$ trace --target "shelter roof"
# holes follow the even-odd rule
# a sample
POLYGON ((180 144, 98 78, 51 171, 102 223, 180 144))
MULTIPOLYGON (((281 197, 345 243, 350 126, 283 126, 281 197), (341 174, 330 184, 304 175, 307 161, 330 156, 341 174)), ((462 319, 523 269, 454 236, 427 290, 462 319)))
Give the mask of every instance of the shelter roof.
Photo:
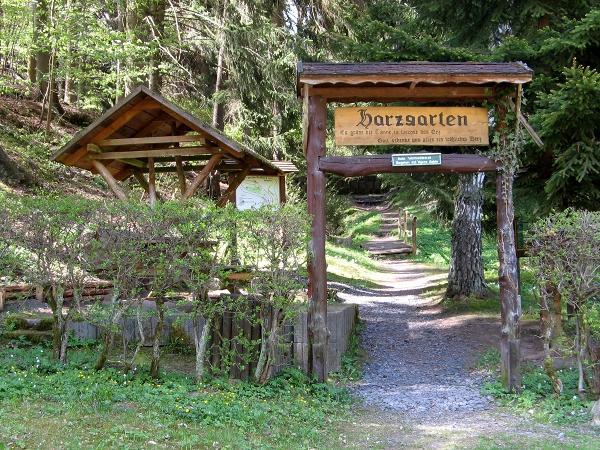
POLYGON ((251 149, 225 136, 217 130, 158 94, 143 86, 139 86, 87 127, 76 134, 68 143, 53 154, 52 159, 64 164, 96 172, 92 163, 93 159, 101 159, 116 180, 124 180, 137 171, 147 171, 147 158, 154 158, 155 162, 163 164, 157 171, 175 171, 174 160, 179 159, 183 161, 197 161, 208 160, 213 154, 222 154, 221 163, 214 169, 232 172, 250 168, 250 174, 282 175, 297 170, 292 163, 286 163, 284 167, 265 158, 251 149))
POLYGON ((334 63, 306 62, 299 62, 297 69, 298 92, 301 96, 300 88, 302 84, 313 86, 374 85, 430 84, 438 85, 447 84, 477 85, 506 83, 513 84, 522 84, 531 81, 533 76, 533 71, 522 62, 502 62, 492 63, 470 62, 392 62, 334 63))

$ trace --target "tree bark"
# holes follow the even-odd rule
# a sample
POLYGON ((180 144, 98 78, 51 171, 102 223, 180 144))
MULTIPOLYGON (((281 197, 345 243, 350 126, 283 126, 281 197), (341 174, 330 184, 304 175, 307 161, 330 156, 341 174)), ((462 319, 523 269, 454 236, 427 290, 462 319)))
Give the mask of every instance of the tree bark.
POLYGON ((499 263, 498 276, 500 290, 501 318, 502 323, 501 334, 502 379, 505 386, 509 391, 520 392, 521 388, 520 357, 520 336, 521 298, 518 291, 517 261, 513 226, 514 220, 513 191, 514 173, 509 169, 497 173, 496 180, 496 193, 498 234, 497 238, 499 263))
POLYGON ((160 298, 156 298, 155 302, 156 306, 157 316, 157 323, 153 343, 152 357, 150 371, 152 378, 159 378, 160 362, 160 358, 161 354, 160 349, 160 344, 162 336, 164 324, 164 301, 160 298))
POLYGON ((36 72, 37 64, 37 47, 39 32, 37 26, 37 1, 35 0, 30 1, 30 6, 32 18, 32 47, 30 50, 28 61, 28 76, 32 89, 32 97, 38 97, 39 95, 36 88, 37 76, 37 70, 36 72))
POLYGON ((50 64, 50 52, 46 44, 40 42, 42 36, 47 36, 48 32, 48 22, 49 18, 48 13, 48 7, 47 0, 40 0, 35 2, 37 4, 36 9, 36 16, 34 36, 37 38, 35 43, 37 51, 35 56, 36 58, 36 81, 38 90, 35 96, 37 100, 42 100, 48 93, 48 79, 50 64))
POLYGON ((154 32, 156 43, 156 49, 154 50, 150 59, 150 65, 149 88, 156 92, 160 92, 162 88, 163 77, 160 67, 161 59, 160 40, 164 34, 164 28, 166 5, 166 0, 153 0, 151 3, 151 9, 150 13, 153 19, 155 28, 154 32))
POLYGON ((454 217, 452 224, 452 247, 450 267, 446 294, 446 298, 462 298, 472 296, 480 297, 485 295, 487 290, 485 286, 482 252, 482 228, 481 221, 483 201, 482 191, 485 174, 481 173, 459 175, 458 192, 455 199, 454 217))
POLYGON ((194 340, 196 355, 196 365, 195 363, 196 378, 198 381, 202 380, 205 373, 206 350, 210 341, 211 331, 210 320, 205 320, 201 333, 199 331, 200 318, 198 314, 193 320, 194 340))

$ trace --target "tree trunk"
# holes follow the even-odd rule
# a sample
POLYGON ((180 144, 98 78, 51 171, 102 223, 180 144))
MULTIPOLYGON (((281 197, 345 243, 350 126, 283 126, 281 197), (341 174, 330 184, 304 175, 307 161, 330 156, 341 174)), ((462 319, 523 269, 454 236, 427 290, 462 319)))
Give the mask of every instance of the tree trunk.
POLYGON ((39 34, 37 22, 37 0, 31 0, 30 4, 32 19, 32 47, 30 50, 28 61, 28 76, 32 89, 32 97, 39 97, 36 87, 37 77, 36 64, 37 66, 37 50, 38 38, 39 34))
POLYGON ((562 382, 556 373, 551 352, 552 334, 555 327, 554 323, 555 317, 551 310, 553 306, 553 286, 547 282, 545 288, 541 289, 540 302, 542 339, 543 339, 544 357, 543 365, 545 372, 552 381, 553 391, 556 397, 560 396, 563 391, 563 386, 562 382))
MULTIPOLYGON (((135 48, 138 34, 139 22, 138 5, 136 0, 126 0, 125 5, 125 29, 128 42, 135 48)), ((125 95, 127 95, 142 81, 140 78, 138 73, 140 69, 139 67, 137 55, 135 54, 135 50, 131 50, 127 62, 125 71, 125 95)))
POLYGON ((462 298, 472 296, 484 296, 487 290, 484 278, 482 251, 482 227, 481 222, 483 199, 482 191, 484 179, 484 173, 460 175, 457 195, 455 201, 454 218, 452 224, 452 250, 446 298, 462 298))
POLYGON ((196 355, 196 365, 195 363, 196 378, 198 381, 202 380, 205 373, 206 349, 208 348, 211 332, 210 320, 205 320, 205 322, 201 332, 199 332, 200 318, 198 315, 193 321, 194 336, 194 340, 196 355))
POLYGON ((153 378, 159 378, 160 360, 160 345, 164 324, 164 302, 162 298, 156 298, 155 302, 156 306, 157 316, 157 323, 153 342, 153 346, 151 366, 150 371, 153 378))
POLYGON ((36 80, 38 91, 36 95, 37 100, 41 100, 48 95, 48 80, 50 64, 50 52, 47 44, 40 42, 40 37, 48 35, 48 22, 49 18, 48 13, 48 7, 47 0, 39 0, 34 3, 37 3, 36 10, 37 14, 35 24, 36 30, 33 32, 37 39, 35 43, 37 51, 36 52, 36 80))
POLYGON ((164 34, 164 26, 166 6, 166 0, 153 0, 151 4, 151 13, 155 28, 154 32, 156 43, 155 42, 156 47, 150 59, 150 67, 149 88, 156 92, 161 92, 163 78, 162 73, 160 68, 161 58, 160 39, 162 39, 164 34))
POLYGON ((112 295, 111 303, 112 308, 110 321, 105 330, 103 339, 102 348, 98 356, 94 369, 98 371, 102 369, 106 362, 110 348, 113 346, 115 333, 114 329, 123 315, 123 310, 122 305, 117 302, 119 295, 116 289, 112 295))
POLYGON ((584 357, 587 345, 584 345, 584 338, 585 334, 583 328, 582 318, 582 314, 580 310, 577 310, 575 319, 576 327, 576 332, 575 347, 577 364, 578 374, 578 395, 583 396, 585 392, 585 378, 584 357))

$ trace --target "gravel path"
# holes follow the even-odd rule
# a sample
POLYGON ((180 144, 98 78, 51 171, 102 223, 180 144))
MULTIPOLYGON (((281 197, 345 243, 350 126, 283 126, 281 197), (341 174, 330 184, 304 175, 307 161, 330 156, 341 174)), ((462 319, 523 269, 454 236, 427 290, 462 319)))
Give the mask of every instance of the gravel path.
MULTIPOLYGON (((365 290, 347 290, 339 294, 345 301, 359 304, 360 315, 365 325, 361 343, 367 355, 363 379, 352 387, 354 391, 367 405, 398 411, 412 418, 426 420, 444 416, 481 411, 490 406, 490 400, 480 393, 481 380, 469 371, 474 359, 485 348, 480 339, 473 339, 477 334, 489 332, 489 322, 485 332, 482 328, 482 323, 472 316, 446 317, 422 294, 446 281, 446 273, 408 260, 381 260, 380 279, 374 281, 381 285, 381 289, 365 290)), ((373 241, 390 240, 386 233, 373 241)))
POLYGON ((471 412, 484 409, 489 405, 489 400, 480 394, 480 380, 470 373, 468 369, 478 348, 469 345, 469 326, 449 318, 442 318, 430 309, 418 309, 424 302, 416 295, 411 294, 387 296, 357 296, 346 293, 346 300, 360 304, 360 315, 366 327, 362 336, 363 346, 368 355, 363 378, 353 389, 369 406, 378 406, 403 412, 413 417, 430 419, 453 412, 471 412))

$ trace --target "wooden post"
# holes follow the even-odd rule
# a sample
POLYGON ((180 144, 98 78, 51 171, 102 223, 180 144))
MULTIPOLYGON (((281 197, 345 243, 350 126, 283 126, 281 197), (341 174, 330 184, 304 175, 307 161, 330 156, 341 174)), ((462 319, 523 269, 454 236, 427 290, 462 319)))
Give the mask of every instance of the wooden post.
POLYGON ((150 157, 148 160, 148 171, 149 169, 148 176, 149 180, 148 181, 148 190, 150 207, 155 208, 157 200, 156 185, 156 176, 155 169, 154 158, 150 157))
POLYGON ((194 179, 182 197, 183 199, 187 199, 194 195, 194 194, 216 165, 220 162, 224 155, 220 153, 215 153, 209 160, 206 164, 194 179))
POLYGON ((127 196, 118 184, 117 180, 113 176, 112 174, 104 164, 99 161, 91 159, 91 164, 96 170, 103 178, 106 182, 116 197, 123 201, 127 201, 127 196))
POLYGON ((502 325, 501 334, 502 380, 508 391, 519 392, 521 389, 520 358, 520 334, 521 300, 518 290, 517 262, 513 224, 514 218, 514 213, 512 193, 513 187, 513 176, 499 171, 496 180, 497 222, 498 232, 497 238, 499 263, 499 281, 502 325))
POLYGON ((184 171, 182 157, 180 156, 176 156, 175 158, 177 174, 179 183, 180 191, 182 197, 184 196, 187 189, 187 184, 184 171))
POLYGON ((416 215, 414 218, 413 216, 412 227, 412 254, 415 255, 417 254, 417 220, 416 215))
POLYGON ((280 203, 281 205, 285 204, 287 199, 286 196, 286 178, 284 175, 280 175, 279 178, 279 189, 280 203))
POLYGON ((0 312, 4 310, 5 293, 5 289, 4 288, 0 288, 0 312))
MULTIPOLYGON (((312 218, 311 235, 308 252, 308 291, 309 301, 308 318, 309 356, 309 372, 319 381, 324 381, 327 376, 327 346, 328 342, 327 317, 327 282, 325 248, 325 174, 319 170, 319 157, 325 156, 326 126, 327 114, 326 101, 323 97, 315 96, 310 96, 308 100, 308 111, 304 111, 308 116, 308 131, 306 155, 307 161, 307 189, 308 211, 312 218)), ((310 95, 307 89, 304 95, 310 95)))

